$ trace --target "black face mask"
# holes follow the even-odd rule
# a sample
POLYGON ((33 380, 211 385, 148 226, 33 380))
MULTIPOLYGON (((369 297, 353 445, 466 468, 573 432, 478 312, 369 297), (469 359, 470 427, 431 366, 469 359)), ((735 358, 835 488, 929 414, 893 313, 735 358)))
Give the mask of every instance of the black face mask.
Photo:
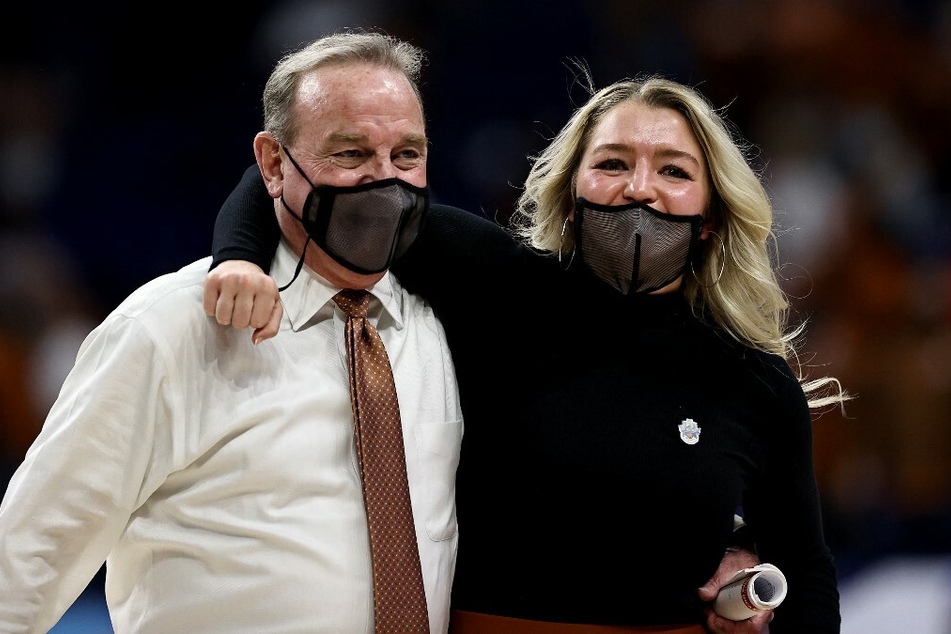
POLYGON ((703 219, 702 215, 678 215, 665 213, 639 203, 615 206, 599 205, 577 198, 574 218, 577 247, 584 263, 600 278, 623 294, 652 292, 670 284, 686 270, 699 242, 703 219))
POLYGON ((419 235, 429 206, 429 187, 420 188, 396 178, 383 179, 355 186, 343 187, 313 184, 287 150, 284 148, 291 162, 312 188, 306 199, 300 216, 291 209, 281 195, 282 204, 302 225, 311 239, 338 263, 355 273, 374 274, 387 270, 396 258, 402 256, 419 235))

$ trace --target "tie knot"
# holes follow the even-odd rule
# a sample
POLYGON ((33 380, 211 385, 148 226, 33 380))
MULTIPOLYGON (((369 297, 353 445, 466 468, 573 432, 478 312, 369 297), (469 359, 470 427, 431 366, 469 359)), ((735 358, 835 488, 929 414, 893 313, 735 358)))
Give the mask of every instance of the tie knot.
POLYGON ((366 290, 354 289, 343 289, 333 297, 333 301, 348 315, 352 317, 363 318, 367 315, 370 297, 370 293, 366 290))

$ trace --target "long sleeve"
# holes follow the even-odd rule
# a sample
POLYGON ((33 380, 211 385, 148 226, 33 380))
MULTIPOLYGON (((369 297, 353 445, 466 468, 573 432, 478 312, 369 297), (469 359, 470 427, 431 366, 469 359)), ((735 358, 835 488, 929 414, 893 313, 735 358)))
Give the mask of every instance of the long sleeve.
POLYGON ((830 552, 824 541, 819 495, 813 467, 812 420, 804 394, 788 366, 777 358, 772 358, 773 366, 767 366, 765 380, 772 384, 776 394, 771 440, 767 442, 762 474, 756 479, 744 506, 749 521, 756 529, 761 560, 777 565, 785 574, 790 584, 789 594, 778 610, 770 631, 776 634, 787 632, 839 632, 836 574, 830 552), (778 379, 771 381, 770 374, 778 379))
POLYGON ((224 261, 237 259, 248 260, 268 271, 280 238, 280 230, 274 213, 273 200, 268 194, 257 165, 252 165, 245 172, 241 180, 223 204, 216 219, 212 248, 212 269, 224 261))
POLYGON ((157 430, 165 429, 166 414, 172 409, 161 388, 172 381, 159 351, 136 321, 114 317, 88 337, 40 434, 11 481, 0 512, 0 541, 4 555, 0 563, 0 632, 43 632, 52 627, 100 568, 127 525, 130 515, 141 505, 150 482, 148 476, 167 468, 167 461, 157 460, 154 451, 157 430))
POLYGON ((437 303, 465 304, 464 310, 470 310, 469 301, 473 295, 478 296, 488 293, 524 292, 525 286, 539 285, 542 270, 549 262, 517 241, 510 232, 488 218, 448 205, 435 204, 430 208, 420 236, 404 256, 394 263, 393 272, 411 292, 418 293, 429 301, 437 303))

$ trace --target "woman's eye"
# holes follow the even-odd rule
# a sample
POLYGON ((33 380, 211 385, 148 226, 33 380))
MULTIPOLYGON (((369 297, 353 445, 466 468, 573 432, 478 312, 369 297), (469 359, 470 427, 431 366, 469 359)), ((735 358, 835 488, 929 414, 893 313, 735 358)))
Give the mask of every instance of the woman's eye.
POLYGON ((627 169, 626 163, 619 159, 606 159, 599 162, 595 165, 596 169, 611 171, 622 171, 627 169))
POLYGON ((673 165, 669 165, 662 169, 661 172, 663 175, 670 176, 675 178, 684 179, 692 179, 691 175, 683 169, 677 166, 673 165))

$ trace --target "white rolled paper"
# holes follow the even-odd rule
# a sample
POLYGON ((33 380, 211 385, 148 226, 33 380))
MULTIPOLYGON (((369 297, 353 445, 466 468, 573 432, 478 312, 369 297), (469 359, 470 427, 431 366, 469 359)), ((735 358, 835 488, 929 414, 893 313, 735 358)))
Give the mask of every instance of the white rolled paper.
POLYGON ((760 565, 738 571, 721 589, 715 600, 714 609, 721 616, 736 621, 745 620, 764 610, 774 609, 784 600, 787 590, 786 578, 776 566, 769 564, 760 565))

